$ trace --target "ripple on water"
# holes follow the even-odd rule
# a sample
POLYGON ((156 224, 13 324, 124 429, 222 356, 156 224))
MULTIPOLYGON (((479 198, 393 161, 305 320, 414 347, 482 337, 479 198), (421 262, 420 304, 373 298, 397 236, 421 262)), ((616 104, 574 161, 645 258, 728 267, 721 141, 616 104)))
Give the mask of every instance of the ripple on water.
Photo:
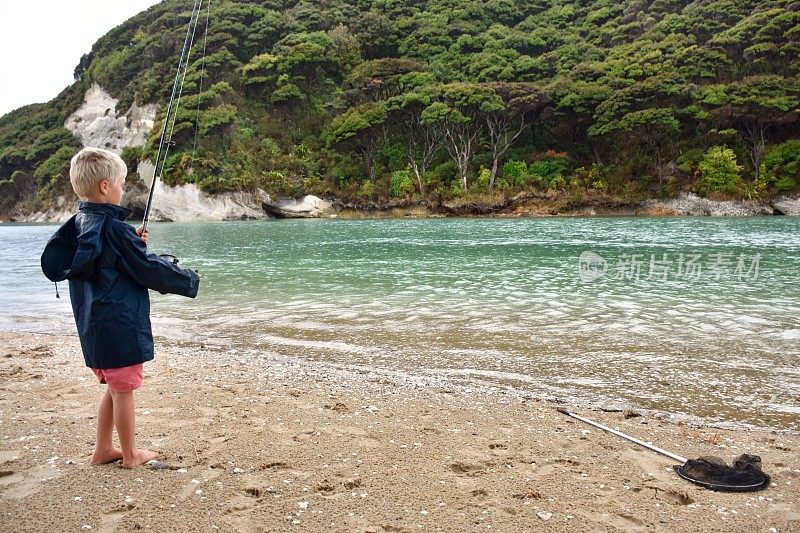
MULTIPOLYGON (((800 339, 800 218, 768 217, 748 219, 607 219, 320 221, 293 221, 213 224, 153 224, 150 248, 171 251, 204 274, 200 294, 195 301, 153 294, 153 320, 157 335, 189 342, 230 346, 235 350, 313 359, 327 364, 376 369, 458 381, 496 383, 524 393, 609 404, 626 404, 734 423, 800 429, 798 412, 800 339), (648 279, 649 256, 677 258, 680 253, 700 254, 705 261, 720 251, 736 256, 762 254, 759 279, 648 279), (583 251, 593 251, 610 262, 607 274, 589 284, 578 279, 578 258, 583 251), (624 255, 644 258, 640 279, 618 276, 615 267, 624 255)), ((68 299, 55 300, 52 287, 38 272, 38 251, 55 228, 41 226, 3 227, 0 233, 5 252, 0 259, 0 327, 74 332, 68 299)))

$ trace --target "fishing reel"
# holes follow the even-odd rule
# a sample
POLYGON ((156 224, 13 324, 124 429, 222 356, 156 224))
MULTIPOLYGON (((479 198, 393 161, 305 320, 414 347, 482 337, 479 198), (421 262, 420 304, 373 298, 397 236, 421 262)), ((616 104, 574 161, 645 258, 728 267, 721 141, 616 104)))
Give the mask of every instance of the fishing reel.
POLYGON ((173 265, 177 265, 179 263, 179 259, 175 256, 171 254, 165 254, 167 253, 163 254, 159 254, 159 257, 165 260, 173 265))
MULTIPOLYGON (((159 254, 159 257, 165 260, 171 264, 174 265, 178 265, 179 261, 179 259, 175 256, 171 254, 165 254, 159 254)), ((193 269, 193 273, 194 271, 198 276, 199 278, 200 274, 197 269, 193 269)))

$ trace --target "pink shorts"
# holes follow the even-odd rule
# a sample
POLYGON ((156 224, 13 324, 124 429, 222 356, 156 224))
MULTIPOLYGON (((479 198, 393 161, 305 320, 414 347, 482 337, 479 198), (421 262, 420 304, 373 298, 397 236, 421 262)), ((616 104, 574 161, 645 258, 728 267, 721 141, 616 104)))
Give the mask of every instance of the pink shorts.
POLYGON ((109 369, 96 369, 92 368, 92 370, 99 379, 101 384, 107 384, 109 389, 115 392, 130 392, 137 389, 142 385, 143 379, 143 364, 137 364, 125 367, 109 369))

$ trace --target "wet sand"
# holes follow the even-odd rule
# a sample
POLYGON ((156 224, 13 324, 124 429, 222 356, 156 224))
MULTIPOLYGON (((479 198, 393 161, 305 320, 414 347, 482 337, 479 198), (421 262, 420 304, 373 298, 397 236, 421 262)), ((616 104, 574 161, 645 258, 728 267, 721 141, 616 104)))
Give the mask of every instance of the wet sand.
POLYGON ((729 461, 744 452, 760 455, 774 485, 757 493, 716 493, 685 482, 673 474, 671 460, 559 414, 552 403, 448 388, 417 387, 363 374, 345 375, 320 372, 311 364, 273 360, 261 366, 245 361, 225 362, 211 353, 185 351, 181 346, 158 344, 156 360, 145 366, 145 383, 136 394, 138 444, 157 451, 169 469, 124 469, 117 465, 90 466, 96 410, 103 388, 83 365, 77 339, 0 331, 0 531, 191 531, 560 531, 800 531, 800 436, 783 432, 728 430, 668 422, 647 415, 636 417, 577 409, 578 413, 689 458, 712 454, 729 461))

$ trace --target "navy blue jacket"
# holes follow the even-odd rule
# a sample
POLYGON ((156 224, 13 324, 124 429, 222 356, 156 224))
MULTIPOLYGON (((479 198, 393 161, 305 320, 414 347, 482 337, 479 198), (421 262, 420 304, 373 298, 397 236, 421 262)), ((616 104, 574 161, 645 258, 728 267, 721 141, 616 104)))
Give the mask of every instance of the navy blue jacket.
POLYGON ((147 252, 145 243, 135 232, 134 228, 123 221, 131 211, 118 205, 79 202, 79 212, 63 225, 49 240, 41 258, 42 270, 51 281, 69 280, 70 295, 73 311, 85 361, 88 367, 104 369, 128 366, 152 360, 154 356, 152 332, 149 314, 150 308, 148 288, 164 293, 172 293, 194 298, 198 292, 199 276, 195 271, 182 269, 166 260, 147 252))

